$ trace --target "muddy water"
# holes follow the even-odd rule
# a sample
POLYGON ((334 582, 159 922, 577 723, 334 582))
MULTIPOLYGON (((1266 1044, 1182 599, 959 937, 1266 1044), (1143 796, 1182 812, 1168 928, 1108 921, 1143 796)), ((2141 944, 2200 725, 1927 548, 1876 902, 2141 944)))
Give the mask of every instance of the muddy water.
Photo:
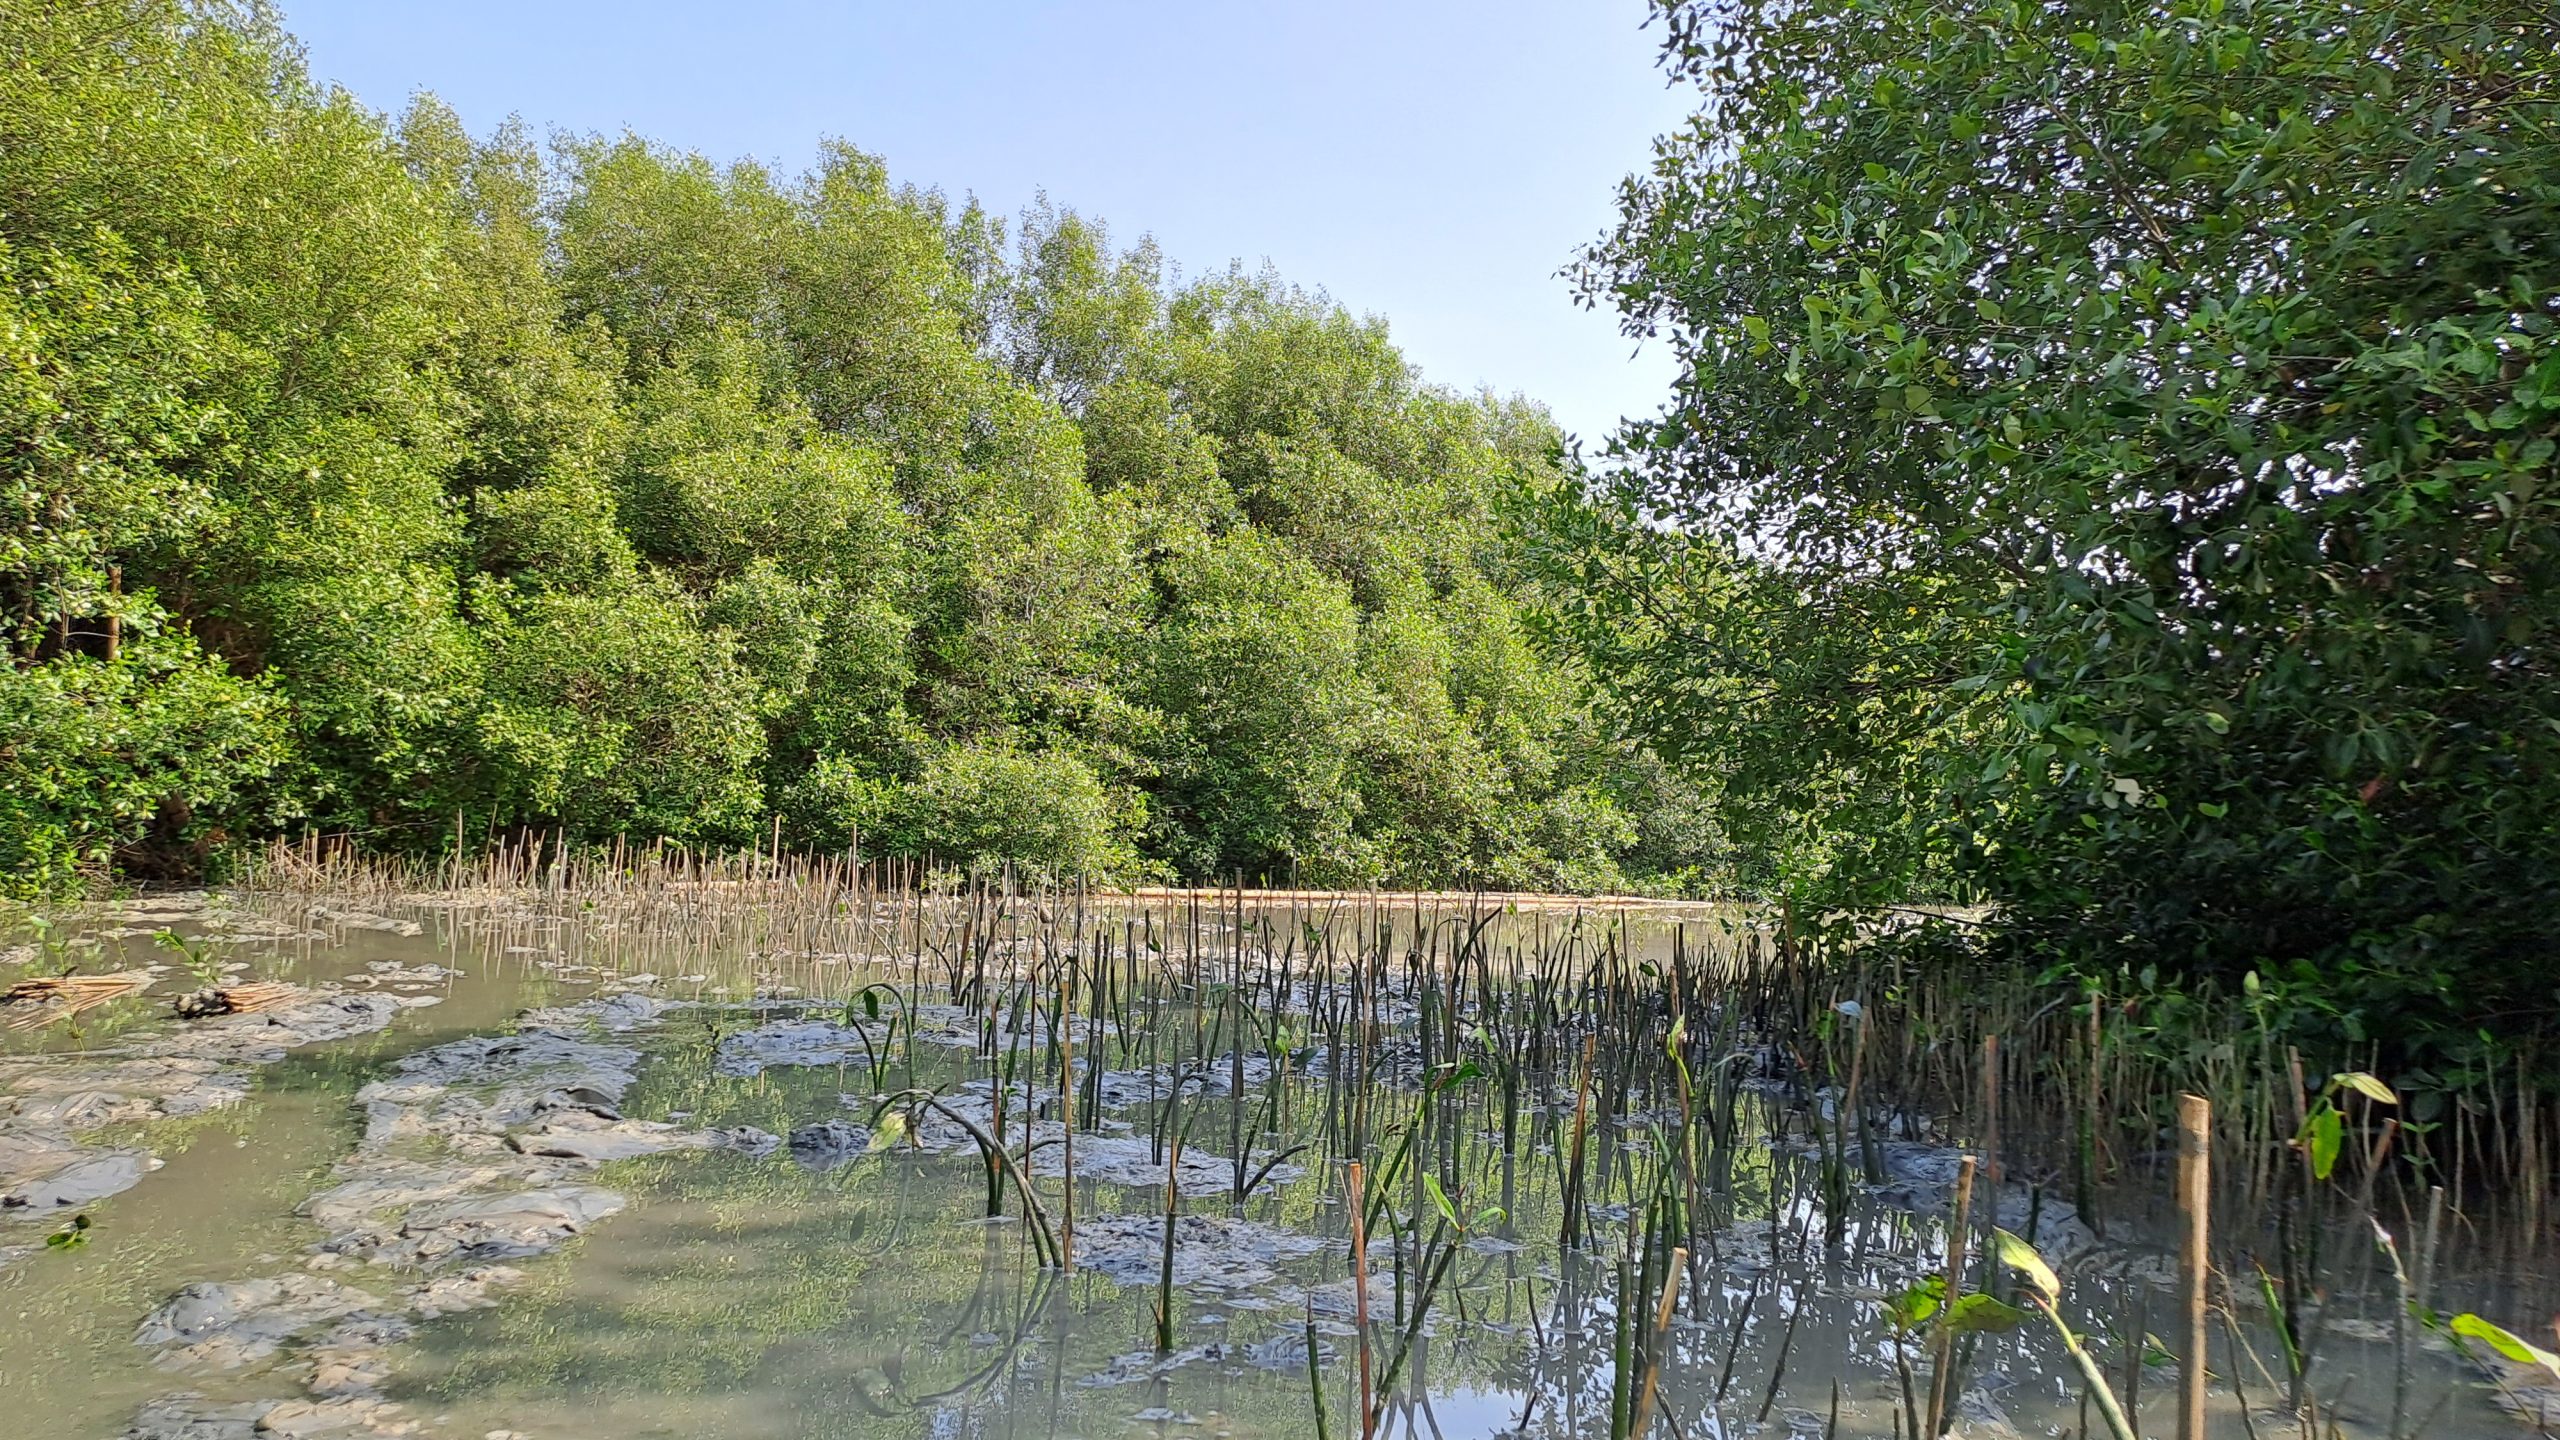
MULTIPOLYGON (((1115 1072, 1097 1129, 1081 1130, 1072 1273, 1043 1272, 1013 1198, 989 1221, 983 1162, 946 1127, 873 1147, 880 1089, 929 1084, 992 1119, 991 1084, 967 1018, 928 1006, 919 1039, 874 1072, 835 1002, 812 1010, 796 992, 852 989, 859 964, 779 973, 770 956, 646 954, 611 967, 568 926, 471 926, 441 907, 281 914, 278 903, 177 902, 80 920, 106 947, 81 968, 167 964, 151 991, 34 1032, 0 1032, 0 1135, 26 1129, 43 1076, 109 1089, 100 1066, 194 1062, 238 1098, 199 1106, 199 1090, 69 1135, 84 1148, 158 1161, 122 1191, 82 1203, 0 1213, 0 1435, 247 1440, 264 1433, 632 1440, 636 1437, 1314 1435, 1311 1367, 1338 1436, 1356 1435, 1353 1302, 1338 1174, 1308 1151, 1234 1205, 1223 1090, 1198 1101, 1176 1233, 1173 1350, 1156 1350, 1164 1102, 1138 1071, 1115 1072), (150 931, 203 938, 205 956, 344 1000, 396 994, 377 1027, 297 1045, 243 1017, 211 1051, 163 1006, 198 981, 150 931), (454 1210, 530 1194, 571 1218, 556 1227, 454 1210), (364 1211, 346 1188, 452 1177, 364 1211), (536 1048, 509 1058, 475 1038, 522 1032, 536 1048), (231 1308, 171 1313, 191 1293, 231 1308), (45 1248, 76 1214, 79 1244, 45 1248)), ((1810 1163, 1793 1143, 1745 1148, 1727 1187, 1730 1220, 1677 1303, 1656 1410, 1677 1434, 1891 1434, 1900 1381, 1879 1304, 1941 1263, 1943 1151, 1891 1146, 1892 1184, 1856 1196, 1837 1244, 1827 1246, 1810 1163)), ((1488 1159, 1458 1206, 1472 1229, 1420 1326, 1387 1432, 1448 1437, 1610 1435, 1624 1215, 1602 1199, 1589 1249, 1561 1255, 1553 1147, 1527 1135, 1507 1167, 1488 1159)), ((2070 1274, 2073 1324, 2096 1336, 2173 1328, 2145 1197, 2111 1196, 2106 1240, 2073 1232, 2067 1205, 2019 1190, 2001 1204, 2070 1274)), ((1978 1339, 1958 1399, 1957 1435, 2081 1434, 2077 1388, 2051 1339, 2032 1330, 1978 1339)), ((2391 1399, 2388 1307, 2368 1276, 2334 1285, 2319 1367, 2326 1414, 2346 1436, 2380 1436, 2391 1399)), ((2421 1343, 2410 1410, 2428 1436, 2515 1435, 2477 1370, 2421 1343)), ((1370 1247, 1372 1313, 1388 1350, 1420 1281, 1391 1236, 1370 1247)), ((2235 1366, 2267 1436, 2295 1432, 2271 1415, 2279 1353, 2265 1334, 2235 1366)), ((2109 1372, 2136 1375, 2149 1434, 2168 1430, 2173 1370, 2125 1363, 2115 1346, 2109 1372)), ((1320 1089, 1284 1090, 1278 1133, 1315 1134, 1320 1089)), ((1611 918, 1641 947, 1667 943, 1663 917, 1611 918)), ((2221 1375, 2216 1424, 2242 1435, 2239 1401, 2221 1375)), ((1433 1228, 1430 1201, 1399 1193, 1390 1208, 1433 1228)), ((7 976, 59 967, 57 955, 22 955, 7 976)), ((2449 1304, 2501 1278, 2456 1276, 2449 1304)), ((1017 1102, 1013 1126, 1051 1124, 1017 1102)))

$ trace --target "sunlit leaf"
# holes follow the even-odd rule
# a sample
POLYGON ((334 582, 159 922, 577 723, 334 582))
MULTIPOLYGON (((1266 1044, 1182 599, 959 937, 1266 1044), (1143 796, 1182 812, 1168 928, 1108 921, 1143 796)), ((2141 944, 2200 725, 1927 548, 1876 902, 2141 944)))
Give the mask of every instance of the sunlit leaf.
POLYGON ((1426 1172, 1422 1177, 1425 1188, 1436 1209, 1452 1227, 1463 1229, 1464 1223, 1457 1210, 1435 1175, 1426 1172))
POLYGON ((866 1153, 874 1153, 888 1149, 907 1136, 908 1122, 905 1113, 893 1111, 882 1116, 869 1141, 866 1153))
POLYGON ((1947 1284, 1942 1276, 1932 1276, 1884 1300, 1886 1319, 1896 1331, 1907 1334, 1927 1323, 1943 1307, 1947 1284))
POLYGON ((2325 1101, 2306 1118, 2303 1128, 2302 1142, 2315 1177, 2325 1181, 2332 1175, 2343 1145, 2343 1117, 2335 1107, 2325 1101))
POLYGON ((1987 1293, 1976 1292, 1961 1296, 1947 1311, 1942 1322, 1946 1329, 1956 1334, 1999 1333, 2013 1330, 2030 1318, 2029 1312, 2006 1303, 1987 1293))
POLYGON ((2448 1326, 2455 1335, 2480 1341, 2511 1361, 2538 1366, 2556 1378, 2560 1378, 2560 1355, 2533 1345, 2507 1330, 2473 1313, 2464 1313, 2453 1318, 2448 1326))
POLYGON ((2057 1276, 2033 1245, 2004 1229, 1994 1229, 1993 1234, 1995 1253, 2002 1264, 2017 1272, 2033 1286, 2048 1304, 2059 1298, 2059 1282, 2057 1276))

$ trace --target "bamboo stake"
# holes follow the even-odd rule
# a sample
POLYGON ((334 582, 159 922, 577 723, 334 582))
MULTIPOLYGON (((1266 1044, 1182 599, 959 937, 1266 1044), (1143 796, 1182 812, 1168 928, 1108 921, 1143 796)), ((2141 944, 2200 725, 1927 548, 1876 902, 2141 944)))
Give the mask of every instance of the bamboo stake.
POLYGON ((1563 1201, 1561 1248, 1568 1250, 1576 1248, 1576 1239, 1579 1229, 1577 1213, 1582 1202, 1584 1153, 1597 1035, 1585 1036, 1581 1076, 1578 1085, 1573 1131, 1563 1201))
POLYGON ((1660 1374, 1665 1357, 1660 1348, 1674 1312, 1681 1282, 1685 1277, 1689 1251, 1684 1247, 1675 1247, 1665 1276, 1647 1344, 1649 1359, 1645 1376, 1628 1433, 1629 1440, 1640 1440, 1648 1429, 1660 1374))
POLYGON ((1073 1233, 1075 1216, 1074 1101, 1072 975, 1062 970, 1059 982, 1058 1041, 1061 1068, 1059 1086, 1063 1154, 1062 1220, 1059 1231, 1061 1271, 1073 1272, 1073 1233))
POLYGON ((2181 1290, 2185 1335, 2181 1358, 2179 1440, 2205 1440, 2205 1399, 2207 1372, 2206 1330, 2210 1231, 2210 1187, 2212 1107, 2206 1098, 2190 1093, 2181 1095, 2179 1105, 2178 1190, 2182 1213, 2181 1290))
MULTIPOLYGON (((1953 1222, 1947 1234, 1947 1260, 1944 1274, 1946 1310, 1951 1314, 1963 1291, 1972 1195, 1977 1165, 1976 1157, 1967 1154, 1960 1159, 1954 1202, 1953 1222)), ((1941 1325, 1936 1333, 1925 1438, 1931 1440, 1944 1433, 1953 1363, 1953 1328, 1941 1325)))
POLYGON ((1348 1180, 1354 1287, 1355 1325, 1358 1333, 1361 1433, 1363 1440, 1373 1440, 1376 1419, 1372 1385, 1366 1250, 1365 1197, 1362 1164, 1355 1160, 1348 1167, 1348 1180))
POLYGON ((1158 1353, 1169 1353, 1173 1347, 1173 1322, 1172 1277, 1179 1190, 1179 1166, 1182 1136, 1177 1130, 1172 1137, 1165 1187, 1164 1226, 1158 1301, 1157 1336, 1158 1353))

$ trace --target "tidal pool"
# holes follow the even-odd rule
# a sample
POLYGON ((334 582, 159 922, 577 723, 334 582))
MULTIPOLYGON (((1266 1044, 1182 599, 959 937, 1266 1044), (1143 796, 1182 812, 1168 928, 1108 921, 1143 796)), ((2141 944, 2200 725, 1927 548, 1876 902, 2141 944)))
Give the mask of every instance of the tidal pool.
MULTIPOLYGON (((1927 1391, 1931 1348, 1894 1339, 1885 1306, 1944 1265, 1955 1152, 1918 1116, 1865 1139, 1857 1184, 1827 1190, 1818 1137, 1829 1096, 1756 1047, 1733 1053, 1721 1143, 1692 1191, 1661 1165, 1672 1095, 1605 1092, 1613 1006, 1574 965, 1600 956, 1621 975, 1698 965, 1729 916, 1697 909, 1450 915, 1432 903, 1203 913, 1197 900, 992 912, 863 912, 864 943, 830 950, 729 896, 672 923, 569 892, 389 894, 185 894, 86 909, 15 951, 1 976, 157 969, 147 989, 0 1039, 0 1434, 241 1440, 263 1435, 502 1437, 1306 1436, 1359 1434, 1359 1351, 1344 1159, 1365 1161, 1372 1366, 1382 1433, 1431 1437, 1613 1436, 1643 1413, 1659 1435, 1895 1435, 1907 1372, 1927 1391), (181 1021, 168 1002, 209 981, 297 986, 288 1002, 250 1014, 181 1021), (988 1163, 969 1127, 1001 1137, 1043 1213, 988 1163), (1654 1238, 1676 1209, 1688 1264, 1670 1271, 1654 1238), (1181 1146, 1169 1252, 1165 1176, 1181 1146), (1043 1265, 1045 1229, 1073 1263, 1043 1265), (1367 937, 1338 953, 1317 932, 1367 937)), ((1982 1183, 1975 1215, 2028 1235, 2068 1280, 2065 1308, 2155 1434, 2170 1429, 2175 1368, 2124 1339, 2171 1330, 2166 1208, 2139 1188, 2109 1192, 2098 1228, 2031 1176, 1982 1183)), ((2383 1436, 2397 1395, 2405 1434, 2509 1436, 2534 1388, 2415 1335, 2398 1363, 2388 1292, 2368 1261, 2327 1277, 2312 1380, 2320 1435, 2383 1436)), ((2047 1330, 1968 1336, 1946 1404, 1960 1436, 2092 1434, 2073 1370, 2047 1330)), ((2235 1435, 2301 1434, 2266 1315, 2233 1305, 2250 1347, 2216 1359, 2215 1422, 2235 1435)), ((2534 1278, 2472 1265, 2449 1245, 2440 1301, 2527 1312, 2551 1298, 2534 1278)))

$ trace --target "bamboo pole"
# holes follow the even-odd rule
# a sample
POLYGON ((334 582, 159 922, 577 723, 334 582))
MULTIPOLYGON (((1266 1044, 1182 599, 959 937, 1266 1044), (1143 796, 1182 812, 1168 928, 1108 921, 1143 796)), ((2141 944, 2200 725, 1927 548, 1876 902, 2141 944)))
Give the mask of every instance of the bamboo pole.
POLYGON ((1358 1334, 1358 1359, 1362 1440, 1371 1440, 1375 1433, 1376 1417, 1372 1386, 1365 1220, 1365 1192, 1362 1163, 1354 1160, 1348 1166, 1348 1183, 1354 1288, 1355 1324, 1358 1334))
POLYGON ((1073 1272, 1073 1235, 1075 1215, 1074 1114, 1073 1014, 1072 971, 1062 969, 1059 983, 1058 1046, 1060 1061, 1059 1098, 1062 1133, 1062 1223, 1060 1231, 1060 1264, 1062 1271, 1073 1272))
POLYGON ((1661 1370, 1667 1357, 1663 1350, 1663 1340, 1673 1316, 1680 1288, 1686 1274, 1689 1251, 1684 1247, 1675 1247, 1665 1275, 1647 1344, 1648 1361, 1644 1380, 1628 1432, 1629 1440, 1641 1440, 1649 1425, 1661 1370))
POLYGON ((1164 1228, 1158 1291, 1157 1346, 1159 1354, 1169 1353, 1173 1347, 1173 1313, 1172 1280, 1179 1192, 1179 1166, 1182 1143, 1181 1133, 1177 1130, 1172 1137, 1164 1191, 1164 1228))
MULTIPOLYGON (((1971 1206, 1977 1163, 1975 1155, 1961 1157, 1955 1191, 1953 1221, 1947 1233, 1944 1308, 1951 1315, 1963 1290, 1971 1206)), ((1954 1357, 1952 1327, 1940 1325, 1935 1340, 1925 1440, 1934 1440, 1945 1432, 1954 1357)))
POLYGON ((2178 1191, 2182 1217, 2181 1289, 2185 1342, 2181 1358, 2179 1440, 2205 1440, 2206 1331, 2210 1229, 2210 1151, 2213 1109, 2207 1099, 2191 1093, 2179 1097, 2178 1191))

